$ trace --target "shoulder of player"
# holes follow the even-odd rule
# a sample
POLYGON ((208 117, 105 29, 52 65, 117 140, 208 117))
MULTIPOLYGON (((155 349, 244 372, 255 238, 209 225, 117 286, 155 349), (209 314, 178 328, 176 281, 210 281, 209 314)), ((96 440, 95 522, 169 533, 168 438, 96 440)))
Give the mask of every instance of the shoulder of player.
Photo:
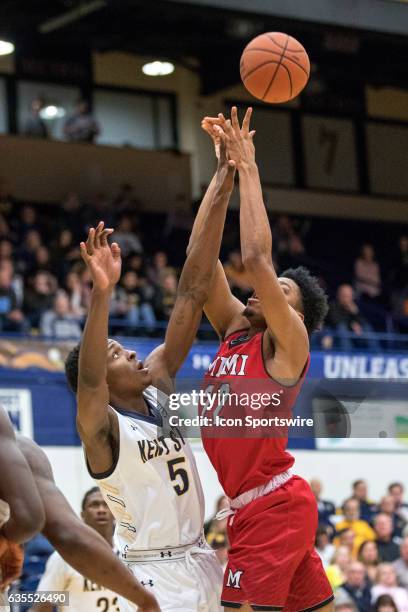
POLYGON ((275 335, 268 328, 263 335, 262 348, 262 352, 265 368, 268 374, 277 381, 290 386, 299 380, 304 370, 309 354, 309 341, 306 330, 303 325, 295 325, 293 331, 284 342, 278 341, 275 335))
POLYGON ((17 445, 24 456, 31 469, 35 477, 39 476, 48 480, 53 480, 53 475, 51 465, 45 452, 32 440, 19 434, 16 434, 17 445))

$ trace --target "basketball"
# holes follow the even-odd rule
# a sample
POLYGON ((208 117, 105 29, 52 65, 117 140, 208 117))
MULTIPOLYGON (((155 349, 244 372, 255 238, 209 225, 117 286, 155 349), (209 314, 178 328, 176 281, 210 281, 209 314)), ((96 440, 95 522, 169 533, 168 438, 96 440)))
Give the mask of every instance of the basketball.
POLYGON ((247 90, 255 97, 267 103, 283 103, 295 98, 303 89, 307 83, 310 73, 310 63, 308 55, 304 47, 294 38, 287 34, 279 32, 270 32, 256 36, 245 48, 240 59, 240 72, 243 83, 247 90))

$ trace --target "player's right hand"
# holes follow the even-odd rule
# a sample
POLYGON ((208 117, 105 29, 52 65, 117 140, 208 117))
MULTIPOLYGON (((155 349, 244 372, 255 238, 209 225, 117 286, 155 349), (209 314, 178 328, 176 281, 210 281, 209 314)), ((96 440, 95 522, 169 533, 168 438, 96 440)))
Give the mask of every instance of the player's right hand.
POLYGON ((107 239, 114 229, 104 229, 104 223, 101 221, 96 228, 90 228, 86 243, 80 242, 81 257, 85 262, 91 274, 94 287, 103 291, 108 290, 112 290, 119 280, 121 271, 121 254, 119 245, 116 243, 109 245, 107 239))
POLYGON ((214 127, 217 121, 217 118, 204 117, 201 123, 201 128, 209 134, 213 141, 216 157, 219 161, 220 155, 220 139, 218 131, 214 127))

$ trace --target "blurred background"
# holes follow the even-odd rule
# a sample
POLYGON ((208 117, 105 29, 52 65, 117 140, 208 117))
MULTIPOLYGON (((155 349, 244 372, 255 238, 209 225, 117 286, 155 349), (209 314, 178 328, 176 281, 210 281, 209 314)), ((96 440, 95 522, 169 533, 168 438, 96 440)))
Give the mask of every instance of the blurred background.
MULTIPOLYGON (((248 103, 254 106, 257 158, 273 234, 273 256, 277 270, 304 264, 318 276, 332 303, 325 327, 313 338, 311 375, 316 389, 301 400, 323 427, 308 439, 294 435, 290 441, 300 474, 321 481, 332 507, 319 503, 328 546, 344 545, 356 557, 355 533, 332 542, 337 523, 347 530, 356 518, 344 517, 343 501, 350 496, 358 500, 358 513, 373 530, 378 512, 391 516, 394 553, 393 562, 405 554, 405 588, 408 584, 408 552, 395 552, 403 540, 408 513, 403 491, 390 498, 387 486, 394 481, 407 486, 408 416, 408 3, 391 0, 251 0, 192 0, 178 1, 108 0, 1 0, 0 17, 0 397, 16 428, 43 445, 52 462, 57 481, 77 510, 89 482, 75 428, 75 404, 63 377, 63 359, 81 333, 89 299, 90 281, 79 256, 78 243, 100 218, 115 228, 124 258, 123 274, 111 304, 111 333, 144 356, 161 341, 176 295, 178 278, 194 216, 215 169, 213 147, 199 126, 203 116, 228 111, 236 103, 242 115, 248 103), (284 31, 299 39, 309 53, 312 67, 310 81, 298 99, 277 107, 253 100, 239 81, 239 58, 246 44, 255 36, 266 31, 284 31), (344 434, 335 413, 357 404, 363 417, 344 434), (327 415, 321 402, 333 393, 341 405, 327 415), (351 483, 363 479, 370 491, 356 493, 351 483)), ((240 256, 238 212, 240 199, 234 193, 226 225, 221 256, 233 292, 245 301, 251 291, 240 256)), ((217 350, 217 340, 204 319, 196 341, 180 376, 200 379, 217 350)), ((211 518, 220 488, 198 440, 194 444, 207 502, 206 516, 211 518)), ((211 542, 224 551, 227 545, 217 532, 211 542)), ((373 532, 368 539, 381 541, 382 536, 373 532)), ((346 561, 338 571, 346 577, 346 561)))

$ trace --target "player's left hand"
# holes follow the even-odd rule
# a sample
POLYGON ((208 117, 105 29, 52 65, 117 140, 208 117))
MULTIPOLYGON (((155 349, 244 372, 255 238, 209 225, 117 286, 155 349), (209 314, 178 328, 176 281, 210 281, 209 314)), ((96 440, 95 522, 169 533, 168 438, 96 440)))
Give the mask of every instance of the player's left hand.
POLYGON ((245 164, 250 164, 255 162, 255 148, 253 142, 253 138, 255 134, 255 130, 250 130, 250 122, 253 108, 249 107, 242 122, 242 126, 240 128, 238 117, 237 109, 234 105, 231 110, 231 119, 226 120, 224 116, 221 112, 217 118, 211 117, 205 117, 203 121, 210 127, 208 129, 216 130, 219 126, 226 135, 227 154, 229 158, 235 162, 238 169, 245 164))
POLYGON ((0 590, 4 590, 21 575, 24 557, 23 548, 19 545, 7 539, 3 536, 0 536, 0 590))
POLYGON ((227 147, 226 136, 222 129, 216 124, 214 128, 218 134, 220 145, 220 150, 216 178, 216 191, 221 194, 232 192, 234 185, 234 179, 236 168, 236 162, 227 158, 227 147))

